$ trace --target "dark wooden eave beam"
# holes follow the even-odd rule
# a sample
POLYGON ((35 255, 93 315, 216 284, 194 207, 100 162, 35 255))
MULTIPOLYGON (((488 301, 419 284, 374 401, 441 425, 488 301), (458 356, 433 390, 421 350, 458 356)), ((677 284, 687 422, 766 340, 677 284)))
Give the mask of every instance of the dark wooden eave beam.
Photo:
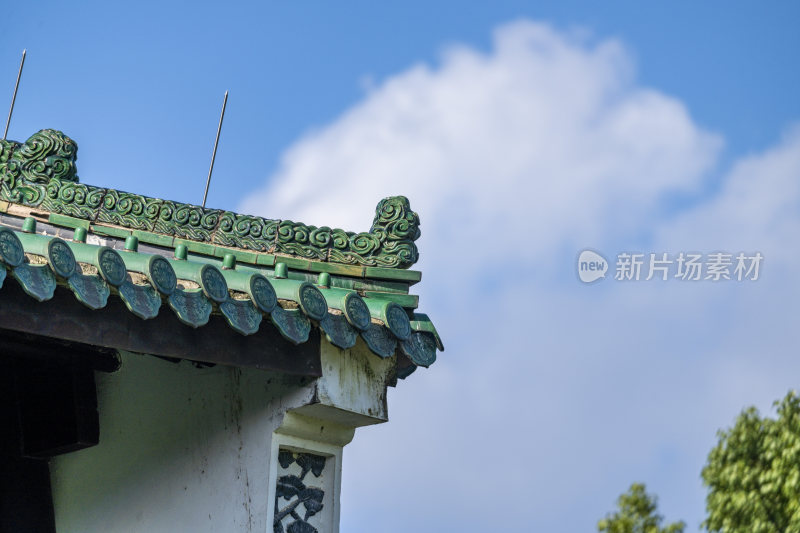
POLYGON ((24 293, 17 283, 8 279, 0 290, 0 326, 4 329, 101 347, 231 366, 257 368, 290 374, 317 377, 322 375, 319 351, 320 347, 320 336, 318 328, 312 328, 309 340, 297 346, 282 337, 276 328, 266 325, 253 335, 244 336, 232 330, 221 316, 213 315, 207 325, 194 329, 182 324, 169 309, 162 309, 158 316, 150 320, 142 320, 129 312, 120 299, 112 296, 107 306, 99 310, 91 310, 80 303, 68 289, 59 286, 51 300, 40 303, 24 293))

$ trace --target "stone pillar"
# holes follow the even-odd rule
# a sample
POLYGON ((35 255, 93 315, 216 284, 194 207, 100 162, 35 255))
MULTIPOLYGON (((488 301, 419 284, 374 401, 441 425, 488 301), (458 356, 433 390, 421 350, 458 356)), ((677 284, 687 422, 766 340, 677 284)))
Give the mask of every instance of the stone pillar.
POLYGON ((273 434, 269 481, 271 506, 267 521, 273 525, 273 533, 338 533, 342 466, 342 448, 352 440, 356 427, 385 422, 388 416, 386 399, 387 385, 394 375, 395 358, 379 359, 361 343, 349 350, 340 350, 323 340, 321 350, 323 377, 315 382, 315 392, 312 402, 289 410, 283 416, 283 420, 273 434))

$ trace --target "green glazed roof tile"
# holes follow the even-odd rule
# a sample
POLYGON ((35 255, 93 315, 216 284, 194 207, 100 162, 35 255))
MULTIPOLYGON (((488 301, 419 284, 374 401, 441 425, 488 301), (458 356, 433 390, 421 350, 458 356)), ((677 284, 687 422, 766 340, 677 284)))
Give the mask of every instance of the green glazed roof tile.
POLYGON ((177 289, 169 295, 168 300, 170 306, 180 321, 189 326, 195 328, 203 326, 208 323, 212 310, 212 304, 204 295, 201 290, 194 290, 188 291, 177 289))
POLYGON ((175 238, 171 236, 162 235, 150 232, 150 231, 135 230, 131 233, 138 238, 140 242, 166 247, 173 247, 175 238))
POLYGON ((215 256, 216 246, 212 244, 208 244, 187 239, 182 236, 175 236, 173 243, 175 247, 181 244, 185 245, 190 252, 212 256, 215 256))
POLYGON ((178 279, 188 280, 199 284, 205 296, 217 303, 223 303, 228 297, 228 287, 225 278, 217 267, 211 264, 205 263, 198 263, 193 261, 173 259, 169 261, 178 279))
POLYGON ((26 293, 38 301, 42 302, 52 298, 57 284, 55 277, 49 267, 45 265, 33 265, 23 264, 12 269, 12 274, 26 293))
POLYGON ((314 272, 326 272, 330 274, 334 274, 359 278, 364 277, 364 268, 359 266, 338 264, 336 263, 326 262, 328 263, 316 263, 312 264, 310 270, 314 272))
POLYGON ((299 270, 310 270, 315 263, 309 260, 294 257, 282 253, 280 254, 276 254, 276 262, 281 262, 286 264, 288 268, 299 270))
POLYGON ((124 251, 120 253, 128 271, 137 272, 145 275, 151 286, 164 296, 168 296, 176 289, 177 281, 177 276, 169 261, 165 258, 159 255, 147 254, 129 251, 124 251))
POLYGON ((370 312, 371 316, 383 322, 386 326, 398 339, 402 341, 407 339, 411 332, 411 328, 408 316, 401 306, 391 301, 373 298, 365 298, 364 300, 370 312))
POLYGON ((258 259, 258 254, 254 252, 249 252, 238 249, 227 248, 219 246, 215 248, 214 255, 217 257, 223 257, 227 254, 231 254, 235 256, 236 261, 240 263, 245 263, 256 264, 258 259))
POLYGON ((118 289, 121 298, 128 309, 135 315, 144 320, 155 318, 159 311, 162 301, 158 292, 152 286, 137 285, 126 280, 118 289))
POLYGON ((98 246, 74 242, 68 244, 77 262, 88 264, 96 268, 99 274, 106 282, 115 287, 119 287, 125 280, 127 273, 127 269, 123 259, 118 252, 106 246, 98 246))
POLYGON ((91 232, 103 236, 108 236, 113 237, 124 238, 132 234, 132 230, 128 229, 109 226, 94 224, 90 227, 91 232))
POLYGON ((363 293, 364 297, 382 299, 394 302, 403 308, 416 309, 419 303, 419 297, 416 295, 402 294, 371 291, 364 291, 363 293))
POLYGON ((268 254, 260 254, 257 259, 256 264, 266 266, 274 266, 276 261, 274 255, 268 254))
POLYGON ((253 304, 252 301, 229 299, 220 304, 219 308, 229 325, 235 330, 243 335, 251 335, 257 332, 262 319, 262 315, 253 304))
POLYGON ((287 279, 271 279, 270 282, 274 288, 278 299, 289 300, 298 303, 304 314, 313 319, 318 321, 324 318, 327 313, 328 306, 325 298, 319 290, 310 283, 287 279))
MULTIPOLYGON (((405 282, 372 279, 360 279, 352 281, 352 287, 346 287, 361 291, 388 292, 404 294, 408 293, 409 284, 405 282)), ((336 285, 336 281, 338 281, 342 278, 333 278, 334 285, 336 285)))
POLYGON ((81 227, 88 230, 91 224, 89 220, 72 217, 54 213, 51 213, 48 218, 50 223, 56 225, 71 228, 77 228, 81 227))
POLYGON ((99 277, 80 274, 76 274, 69 277, 67 281, 68 285, 76 296, 76 299, 86 306, 93 310, 101 309, 106 306, 110 292, 108 285, 99 277))
POLYGON ((311 326, 309 319, 299 310, 286 310, 279 306, 274 309, 270 315, 273 323, 278 329, 282 336, 294 344, 300 344, 307 341, 309 337, 311 326))
POLYGON ((25 259, 24 250, 23 246, 16 233, 10 229, 0 227, 0 262, 10 267, 16 267, 23 263, 25 259))
POLYGON ((374 353, 383 358, 387 358, 394 354, 397 346, 397 340, 395 336, 390 333, 387 329, 375 323, 371 323, 369 327, 360 334, 370 349, 374 353))
POLYGON ((398 368, 397 373, 397 377, 404 380, 417 370, 417 365, 412 364, 402 368, 398 368))
POLYGON ((352 326, 361 331, 365 330, 370 325, 370 311, 363 299, 356 292, 347 290, 334 288, 321 288, 320 291, 324 296, 329 307, 341 311, 345 318, 352 326))
POLYGON ((417 282, 421 281, 421 272, 412 270, 398 271, 389 268, 367 267, 364 274, 366 278, 392 279, 399 280, 405 280, 413 282, 417 282))
POLYGON ((436 329, 427 314, 419 313, 414 313, 411 322, 410 321, 411 327, 414 331, 422 331, 430 333, 434 336, 438 350, 440 351, 444 351, 444 347, 440 337, 436 329))
POLYGON ((222 273, 226 280, 229 289, 246 293, 254 304, 262 311, 268 313, 272 311, 277 305, 277 296, 272 284, 262 275, 258 273, 237 271, 223 270, 222 273))
POLYGON ((428 367, 435 362, 437 346, 436 341, 433 334, 426 332, 421 332, 415 331, 410 335, 408 339, 400 343, 401 350, 415 365, 420 366, 428 367))
POLYGON ((356 344, 357 338, 357 330, 351 326, 343 315, 333 314, 328 313, 324 319, 320 321, 320 326, 326 337, 331 343, 340 348, 345 349, 351 348, 356 344))

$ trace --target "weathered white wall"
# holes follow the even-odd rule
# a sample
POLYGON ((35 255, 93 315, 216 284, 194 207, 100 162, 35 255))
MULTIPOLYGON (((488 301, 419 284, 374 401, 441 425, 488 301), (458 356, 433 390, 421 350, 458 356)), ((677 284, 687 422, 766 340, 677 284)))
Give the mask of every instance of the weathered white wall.
POLYGON ((281 404, 300 405, 309 401, 314 392, 312 387, 301 388, 298 378, 283 378, 263 371, 233 369, 228 367, 196 368, 186 361, 176 364, 153 357, 124 353, 122 369, 113 374, 98 374, 98 402, 101 432, 100 445, 53 459, 50 465, 58 533, 97 531, 110 532, 265 532, 268 497, 268 470, 271 452, 271 436, 281 417, 275 418, 281 404))
POLYGON ((206 532, 246 532, 271 533, 275 501, 276 462, 279 446, 287 445, 335 456, 336 470, 329 507, 318 517, 328 523, 318 529, 322 533, 337 531, 342 447, 352 439, 354 427, 386 421, 386 386, 394 369, 394 358, 381 360, 360 343, 351 350, 341 351, 323 340, 321 357, 324 377, 314 381, 256 370, 223 367, 197 368, 185 361, 177 364, 150 356, 122 353, 122 368, 114 374, 97 374, 100 445, 52 459, 51 480, 58 533, 98 531, 111 533, 206 532))

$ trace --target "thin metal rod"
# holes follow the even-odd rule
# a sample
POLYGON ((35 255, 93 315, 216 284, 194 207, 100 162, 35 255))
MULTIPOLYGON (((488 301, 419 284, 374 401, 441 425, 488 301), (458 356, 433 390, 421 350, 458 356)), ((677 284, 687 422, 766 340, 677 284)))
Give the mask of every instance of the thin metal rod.
POLYGON ((14 107, 18 89, 25 60, 26 54, 26 49, 24 49, 22 53, 22 57, 14 90, 11 104, 3 136, 3 140, 6 140, 7 135, 14 107))
POLYGON ((228 91, 226 91, 224 97, 222 109, 219 121, 218 128, 214 145, 211 162, 205 189, 202 205, 202 207, 205 207, 210 184, 216 154, 222 125, 227 101, 228 95, 228 91))

